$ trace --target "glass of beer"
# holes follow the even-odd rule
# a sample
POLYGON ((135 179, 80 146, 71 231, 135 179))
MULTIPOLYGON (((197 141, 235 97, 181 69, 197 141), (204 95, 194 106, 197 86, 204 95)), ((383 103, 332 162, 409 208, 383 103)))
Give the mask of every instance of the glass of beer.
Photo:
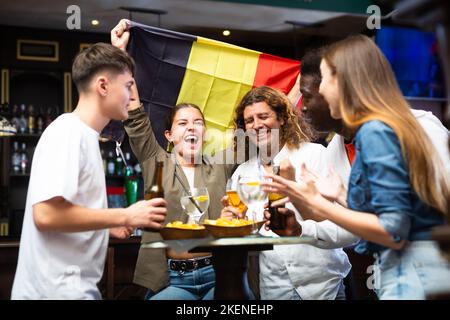
POLYGON ((242 213, 246 212, 247 208, 247 207, 241 200, 237 192, 236 188, 233 184, 233 183, 232 179, 228 179, 226 189, 226 193, 228 197, 229 206, 230 205, 237 209, 242 213))

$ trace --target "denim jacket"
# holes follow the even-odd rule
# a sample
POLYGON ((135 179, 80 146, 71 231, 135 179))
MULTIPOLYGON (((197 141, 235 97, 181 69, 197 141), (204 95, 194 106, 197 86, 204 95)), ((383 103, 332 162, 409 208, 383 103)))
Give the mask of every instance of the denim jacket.
MULTIPOLYGON (((430 239, 430 228, 444 223, 444 218, 438 211, 422 202, 412 188, 409 178, 409 170, 401 151, 400 142, 392 128, 380 121, 374 120, 363 124, 357 132, 354 143, 357 151, 350 175, 347 200, 349 208, 354 210, 376 214, 381 224, 396 242, 405 239, 410 241, 425 240, 430 239)), ((360 253, 370 253, 382 251, 385 247, 362 240, 357 246, 355 250, 360 253)))

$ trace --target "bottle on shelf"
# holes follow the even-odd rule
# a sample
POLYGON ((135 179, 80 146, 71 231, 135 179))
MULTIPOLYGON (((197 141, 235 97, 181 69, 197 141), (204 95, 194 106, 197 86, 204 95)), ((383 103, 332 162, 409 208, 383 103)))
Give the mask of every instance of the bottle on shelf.
POLYGON ((14 141, 13 146, 13 152, 11 158, 11 163, 12 173, 17 174, 19 174, 21 171, 21 154, 19 151, 19 145, 18 141, 14 141))
POLYGON ((131 163, 131 154, 128 152, 125 153, 126 166, 130 171, 131 169, 131 173, 134 174, 134 170, 133 167, 131 163))
POLYGON ((133 171, 132 167, 128 165, 125 170, 125 189, 127 204, 129 206, 134 203, 137 202, 138 186, 138 180, 134 174, 133 171))
POLYGON ((26 114, 26 108, 25 104, 21 104, 20 109, 19 125, 19 129, 18 132, 22 134, 26 134, 27 132, 28 124, 26 114))
POLYGON ((35 133, 36 125, 34 109, 33 105, 30 104, 28 108, 28 113, 27 126, 27 130, 29 134, 33 134, 35 133))
POLYGON ((26 174, 28 171, 28 157, 26 149, 26 144, 24 141, 21 146, 21 159, 20 166, 21 172, 19 173, 26 174))
POLYGON ((125 185, 126 197, 128 206, 136 202, 137 201, 138 185, 138 180, 135 174, 133 167, 131 163, 131 156, 129 152, 126 152, 125 155, 126 164, 125 171, 125 185))
POLYGON ((137 176, 141 174, 142 170, 138 161, 133 167, 134 171, 137 176))
POLYGON ((115 163, 115 174, 119 176, 123 176, 124 174, 124 165, 122 157, 119 154, 116 158, 115 163))
POLYGON ((19 134, 20 130, 20 123, 19 112, 19 108, 17 104, 16 103, 13 107, 12 111, 12 115, 11 122, 12 124, 16 129, 19 134))
POLYGON ((42 111, 42 108, 39 108, 37 113, 36 120, 36 133, 41 135, 44 129, 44 119, 42 111))
POLYGON ((110 175, 114 175, 115 173, 115 163, 112 150, 108 152, 107 163, 107 174, 110 175))
POLYGON ((53 112, 51 108, 48 108, 46 113, 45 122, 45 128, 49 126, 53 120, 54 119, 53 114, 53 112))

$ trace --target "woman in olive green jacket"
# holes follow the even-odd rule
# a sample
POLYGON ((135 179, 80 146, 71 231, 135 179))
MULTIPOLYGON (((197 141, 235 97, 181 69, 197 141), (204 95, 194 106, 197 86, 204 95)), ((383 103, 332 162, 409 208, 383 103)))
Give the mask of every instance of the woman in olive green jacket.
MULTIPOLYGON (((156 161, 162 161, 164 165, 163 178, 164 197, 167 202, 167 215, 166 222, 177 220, 187 222, 188 215, 184 214, 180 202, 183 190, 191 187, 208 187, 210 199, 210 205, 205 218, 215 219, 219 217, 222 207, 221 199, 226 193, 226 181, 232 175, 233 165, 213 164, 202 154, 202 147, 205 131, 205 123, 203 115, 198 107, 192 104, 179 104, 172 111, 165 134, 166 138, 173 146, 173 153, 168 153, 159 145, 152 130, 151 123, 140 101, 135 84, 132 89, 135 93, 136 100, 131 102, 129 108, 129 119, 124 122, 132 149, 142 167, 145 189, 150 186, 156 165, 156 161)), ((141 248, 139 254, 136 266, 134 282, 148 288, 150 294, 146 297, 154 299, 209 299, 213 298, 214 278, 210 253, 178 253, 172 250, 148 249, 141 248), (204 280, 198 283, 198 278, 204 280)), ((125 50, 129 37, 128 24, 126 20, 121 20, 117 26, 111 31, 112 44, 125 50)), ((161 240, 160 234, 156 232, 143 232, 142 242, 156 241, 161 240)))

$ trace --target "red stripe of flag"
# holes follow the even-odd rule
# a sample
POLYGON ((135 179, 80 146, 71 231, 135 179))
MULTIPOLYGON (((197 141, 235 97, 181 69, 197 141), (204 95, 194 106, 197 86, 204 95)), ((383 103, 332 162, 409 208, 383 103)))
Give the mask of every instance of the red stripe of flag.
POLYGON ((262 53, 260 55, 256 72, 253 87, 256 87, 264 85, 276 88, 287 94, 293 86, 300 71, 300 62, 293 60, 284 58, 262 53))

